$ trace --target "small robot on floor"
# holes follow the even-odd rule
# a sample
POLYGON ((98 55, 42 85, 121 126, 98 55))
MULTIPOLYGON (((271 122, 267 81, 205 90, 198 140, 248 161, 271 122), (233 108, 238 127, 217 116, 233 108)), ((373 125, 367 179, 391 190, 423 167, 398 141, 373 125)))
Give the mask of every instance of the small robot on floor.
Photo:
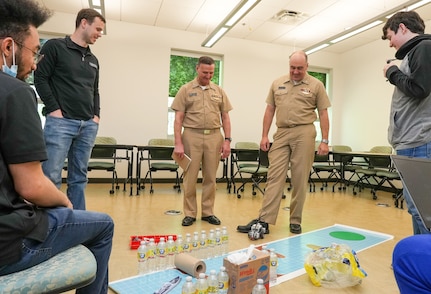
POLYGON ((257 224, 253 224, 249 232, 248 231, 248 236, 250 240, 256 240, 263 239, 265 234, 266 230, 260 223, 255 223, 257 224))

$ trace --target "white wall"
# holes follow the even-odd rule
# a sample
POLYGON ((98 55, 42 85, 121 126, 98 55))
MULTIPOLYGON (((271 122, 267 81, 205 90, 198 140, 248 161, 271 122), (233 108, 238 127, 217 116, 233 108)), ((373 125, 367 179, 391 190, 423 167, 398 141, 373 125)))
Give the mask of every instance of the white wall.
POLYGON ((340 136, 336 139, 354 146, 356 150, 367 150, 376 145, 388 145, 387 136, 387 130, 389 119, 389 112, 392 93, 394 86, 388 83, 383 75, 383 68, 388 58, 392 58, 395 53, 394 49, 389 48, 388 41, 376 40, 376 41, 346 53, 341 56, 342 64, 341 71, 345 73, 342 88, 341 107, 342 111, 338 112, 336 123, 340 124, 339 132, 340 136))
MULTIPOLYGON (((234 107, 231 113, 233 144, 237 141, 260 141, 262 120, 267 92, 272 81, 279 76, 288 72, 288 56, 295 48, 230 38, 224 38, 211 49, 200 47, 205 35, 108 20, 107 27, 108 34, 100 39, 91 48, 100 60, 101 121, 99 135, 116 137, 119 143, 124 144, 145 145, 150 138, 167 136, 167 100, 169 77, 169 60, 171 49, 188 50, 203 53, 221 54, 224 59, 223 85, 234 107)), ((393 86, 386 82, 382 75, 382 69, 386 59, 394 56, 395 50, 388 48, 388 43, 377 36, 375 42, 340 55, 320 52, 310 55, 309 60, 310 66, 328 68, 332 75, 330 90, 332 105, 331 143, 350 145, 355 150, 366 150, 375 145, 387 145, 386 134, 390 101, 393 86)), ((39 29, 42 33, 69 34, 73 32, 75 15, 57 13, 39 29)))

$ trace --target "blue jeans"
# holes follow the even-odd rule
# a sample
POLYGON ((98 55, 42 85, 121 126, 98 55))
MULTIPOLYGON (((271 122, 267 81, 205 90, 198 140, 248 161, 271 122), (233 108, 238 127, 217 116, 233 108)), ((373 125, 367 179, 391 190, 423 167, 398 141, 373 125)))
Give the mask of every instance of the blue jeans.
POLYGON ((398 242, 395 247, 393 253, 393 269, 397 284, 399 289, 402 294, 427 294, 431 293, 431 276, 429 273, 431 258, 430 250, 431 246, 431 235, 425 235, 420 235, 410 236, 398 242))
POLYGON ((49 219, 49 227, 47 237, 44 242, 40 242, 29 239, 24 239, 22 247, 22 258, 16 263, 0 267, 0 275, 3 275, 29 268, 46 260, 57 254, 77 245, 82 244, 88 248, 95 256, 97 263, 96 279, 93 283, 76 291, 80 294, 87 293, 92 294, 107 293, 108 289, 108 264, 112 246, 112 240, 114 229, 114 223, 110 216, 104 213, 76 210, 65 208, 46 209, 49 219))
POLYGON ((44 135, 48 157, 48 160, 42 163, 42 167, 45 174, 56 186, 57 188, 61 188, 63 166, 66 159, 68 163, 67 170, 67 194, 75 209, 85 210, 85 198, 84 191, 88 182, 87 173, 88 163, 98 130, 98 124, 91 120, 85 121, 54 117, 47 115, 44 130, 44 135))
MULTIPOLYGON (((403 190, 403 195, 406 202, 408 208, 408 212, 412 215, 413 229, 413 234, 429 234, 430 232, 425 226, 421 220, 420 216, 415 206, 412 201, 412 198, 405 187, 403 190)), ((401 150, 397 150, 397 154, 399 155, 412 157, 425 158, 431 158, 431 142, 414 148, 405 149, 401 150)))

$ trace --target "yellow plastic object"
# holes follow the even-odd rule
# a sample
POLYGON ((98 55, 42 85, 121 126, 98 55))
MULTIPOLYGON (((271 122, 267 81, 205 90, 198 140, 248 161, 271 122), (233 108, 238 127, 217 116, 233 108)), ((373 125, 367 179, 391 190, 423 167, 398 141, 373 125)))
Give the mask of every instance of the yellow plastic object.
POLYGON ((323 247, 315 250, 307 255, 304 266, 306 271, 310 278, 312 283, 316 286, 321 286, 331 288, 341 288, 353 286, 360 284, 363 278, 367 276, 366 272, 360 267, 355 251, 351 249, 346 244, 333 244, 329 247, 323 247))

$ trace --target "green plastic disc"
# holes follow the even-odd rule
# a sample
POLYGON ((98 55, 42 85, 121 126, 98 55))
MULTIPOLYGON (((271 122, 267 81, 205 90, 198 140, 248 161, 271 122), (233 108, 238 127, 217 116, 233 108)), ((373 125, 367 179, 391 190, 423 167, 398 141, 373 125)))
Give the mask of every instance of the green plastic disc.
POLYGON ((335 232, 331 232, 330 235, 331 236, 335 238, 345 240, 357 241, 364 240, 366 237, 364 235, 356 233, 345 231, 333 231, 335 232))

